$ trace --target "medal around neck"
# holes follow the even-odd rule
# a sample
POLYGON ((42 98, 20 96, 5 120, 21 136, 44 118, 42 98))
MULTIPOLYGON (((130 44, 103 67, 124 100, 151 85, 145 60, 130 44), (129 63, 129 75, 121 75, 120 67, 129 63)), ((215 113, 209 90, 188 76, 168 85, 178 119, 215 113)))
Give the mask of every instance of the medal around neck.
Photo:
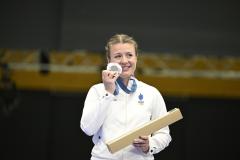
POLYGON ((108 63, 107 68, 107 70, 112 71, 114 71, 118 73, 119 74, 123 73, 122 72, 122 67, 117 63, 108 63))

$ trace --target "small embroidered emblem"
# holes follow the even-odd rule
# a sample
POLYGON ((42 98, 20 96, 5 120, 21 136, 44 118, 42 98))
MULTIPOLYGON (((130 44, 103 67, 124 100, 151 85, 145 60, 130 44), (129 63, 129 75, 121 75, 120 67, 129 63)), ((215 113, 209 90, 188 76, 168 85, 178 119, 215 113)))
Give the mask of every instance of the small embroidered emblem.
POLYGON ((140 95, 138 96, 139 100, 138 103, 143 104, 144 103, 143 96, 140 92, 140 95))

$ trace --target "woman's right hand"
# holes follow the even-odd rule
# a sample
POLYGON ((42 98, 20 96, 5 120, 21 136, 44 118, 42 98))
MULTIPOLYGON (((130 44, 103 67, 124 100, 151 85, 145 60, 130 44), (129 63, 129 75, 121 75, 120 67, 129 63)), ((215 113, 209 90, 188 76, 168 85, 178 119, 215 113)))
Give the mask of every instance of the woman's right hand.
POLYGON ((113 94, 116 88, 115 83, 115 82, 119 76, 118 72, 114 71, 104 70, 102 72, 102 80, 106 91, 113 94))

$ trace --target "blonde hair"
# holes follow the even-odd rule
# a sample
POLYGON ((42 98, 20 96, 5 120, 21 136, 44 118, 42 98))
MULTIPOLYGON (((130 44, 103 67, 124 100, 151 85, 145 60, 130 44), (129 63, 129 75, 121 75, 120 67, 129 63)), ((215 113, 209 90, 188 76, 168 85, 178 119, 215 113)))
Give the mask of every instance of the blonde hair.
POLYGON ((110 47, 115 44, 122 43, 127 43, 132 44, 134 45, 136 57, 138 54, 138 45, 136 41, 135 42, 134 38, 125 34, 116 34, 112 36, 108 41, 106 47, 105 45, 106 54, 108 61, 110 58, 110 47))

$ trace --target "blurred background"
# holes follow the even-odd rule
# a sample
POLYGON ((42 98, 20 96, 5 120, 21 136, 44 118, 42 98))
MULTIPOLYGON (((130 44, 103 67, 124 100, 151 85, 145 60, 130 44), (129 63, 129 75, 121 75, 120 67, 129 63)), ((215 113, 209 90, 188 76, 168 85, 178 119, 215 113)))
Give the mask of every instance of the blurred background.
POLYGON ((239 159, 239 145, 240 80, 240 45, 239 36, 240 20, 239 4, 236 0, 210 1, 197 0, 193 1, 128 1, 56 0, 1 0, 0 6, 0 134, 1 160, 25 159, 46 160, 89 159, 92 147, 91 137, 86 136, 79 127, 79 123, 85 98, 88 90, 93 84, 101 82, 101 70, 106 67, 104 48, 106 42, 111 35, 118 33, 126 33, 135 38, 139 44, 140 52, 136 74, 137 78, 156 87, 163 94, 168 110, 178 107, 182 112, 184 119, 170 126, 171 133, 173 140, 165 150, 155 155, 155 159, 181 160, 224 159, 239 159))

